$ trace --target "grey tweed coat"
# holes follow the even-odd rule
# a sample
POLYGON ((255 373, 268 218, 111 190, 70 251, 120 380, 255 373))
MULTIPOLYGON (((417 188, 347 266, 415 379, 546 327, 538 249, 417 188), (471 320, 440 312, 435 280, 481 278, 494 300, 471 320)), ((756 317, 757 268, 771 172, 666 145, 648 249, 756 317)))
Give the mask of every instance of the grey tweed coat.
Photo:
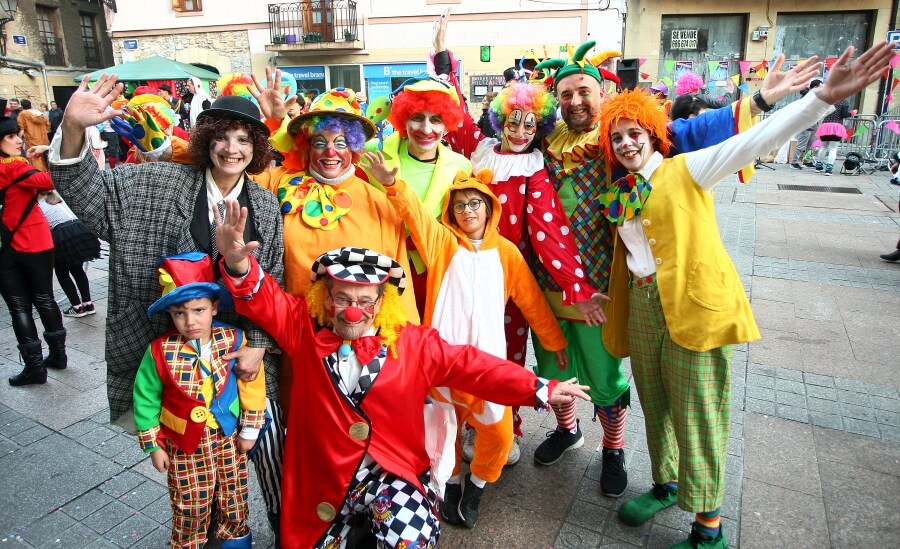
MULTIPOLYGON (((205 187, 205 172, 190 166, 163 162, 123 165, 112 170, 100 171, 93 156, 86 155, 79 163, 71 165, 51 165, 51 176, 58 191, 79 218, 110 246, 108 305, 105 351, 108 372, 107 389, 111 420, 115 420, 132 407, 133 382, 143 355, 152 339, 173 328, 167 315, 147 316, 147 309, 160 295, 157 267, 158 261, 164 256, 196 250, 207 251, 190 232, 199 195, 205 187)), ((283 247, 282 220, 277 201, 273 194, 245 178, 245 193, 256 234, 246 235, 262 244, 253 254, 265 271, 282 285, 283 281, 283 247)), ((275 348, 274 341, 262 329, 233 314, 220 312, 217 318, 244 328, 247 332, 249 345, 253 347, 275 348)), ((277 358, 267 352, 265 363, 268 396, 277 398, 277 358)))

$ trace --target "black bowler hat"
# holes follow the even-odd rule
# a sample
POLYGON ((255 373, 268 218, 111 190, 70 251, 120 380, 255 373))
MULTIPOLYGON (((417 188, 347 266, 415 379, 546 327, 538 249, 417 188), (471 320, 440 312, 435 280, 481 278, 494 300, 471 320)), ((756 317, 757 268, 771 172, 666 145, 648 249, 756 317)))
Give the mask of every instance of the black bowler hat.
POLYGON ((239 96, 228 95, 217 98, 212 104, 209 109, 205 110, 198 115, 198 120, 209 117, 233 119, 248 123, 262 131, 265 136, 270 136, 270 131, 260 119, 260 112, 257 106, 251 101, 239 96))

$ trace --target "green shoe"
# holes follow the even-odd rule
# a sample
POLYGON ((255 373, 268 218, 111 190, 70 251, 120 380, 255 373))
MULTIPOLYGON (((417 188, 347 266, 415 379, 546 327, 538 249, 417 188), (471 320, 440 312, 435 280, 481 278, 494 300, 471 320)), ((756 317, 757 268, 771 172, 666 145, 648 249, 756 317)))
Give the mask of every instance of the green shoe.
POLYGON ((696 530, 695 523, 688 539, 672 546, 668 549, 696 549, 700 548, 709 549, 727 549, 727 541, 724 537, 721 527, 719 533, 715 538, 707 537, 696 530))
POLYGON ((672 490, 667 486, 663 484, 654 484, 652 489, 648 492, 630 500, 622 505, 619 510, 618 514, 620 521, 629 526, 639 526, 645 523, 658 512, 675 504, 677 499, 677 492, 672 490))

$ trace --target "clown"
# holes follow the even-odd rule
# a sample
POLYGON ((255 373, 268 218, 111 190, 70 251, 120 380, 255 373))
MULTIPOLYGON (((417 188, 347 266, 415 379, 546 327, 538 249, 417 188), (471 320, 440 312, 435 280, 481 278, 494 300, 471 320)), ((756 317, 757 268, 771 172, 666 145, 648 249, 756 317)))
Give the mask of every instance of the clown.
MULTIPOLYGON (((615 240, 609 285, 612 300, 606 309, 610 318, 602 339, 613 357, 630 356, 632 370, 644 413, 653 481, 652 490, 621 505, 618 514, 621 521, 633 527, 644 523, 659 511, 675 504, 697 515, 688 540, 672 547, 680 549, 728 547, 720 526, 719 512, 725 493, 726 452, 730 428, 731 346, 760 338, 739 277, 718 235, 712 190, 724 178, 833 110, 833 105, 881 78, 892 56, 890 46, 883 41, 847 65, 854 48, 848 48, 834 66, 828 83, 750 130, 711 147, 664 159, 670 146, 665 117, 652 97, 641 91, 624 93, 605 102, 599 123, 600 145, 606 157, 629 172, 600 196, 600 213, 612 228, 615 240)), ((790 92, 800 91, 819 69, 813 59, 787 72, 790 92)), ((781 54, 775 64, 777 69, 785 58, 781 54)))
POLYGON ((285 457, 282 546, 291 549, 326 546, 339 536, 345 539, 353 523, 360 517, 368 518, 378 546, 394 548, 415 539, 433 545, 441 534, 435 512, 437 496, 429 486, 429 459, 426 452, 422 403, 433 386, 450 386, 503 404, 538 405, 586 397, 582 387, 566 382, 546 382, 520 367, 469 346, 446 344, 433 329, 406 323, 399 298, 408 285, 405 273, 394 259, 363 248, 345 247, 322 254, 311 267, 313 284, 305 300, 287 294, 263 272, 249 254, 257 243, 242 240, 242 220, 247 214, 233 201, 218 236, 219 248, 225 251, 224 270, 229 274, 228 289, 236 298, 237 310, 266 322, 282 349, 290 356, 301 379, 294 389, 285 457), (348 501, 350 494, 364 494, 361 500, 348 501), (387 522, 375 520, 389 515, 387 522))
MULTIPOLYGON (((517 246, 525 257, 536 255, 543 264, 550 264, 554 281, 563 289, 563 304, 576 306, 588 323, 598 325, 605 319, 602 308, 594 297, 597 292, 588 281, 562 203, 550 182, 539 146, 542 139, 555 127, 557 102, 541 83, 516 81, 507 84, 489 106, 489 119, 500 139, 485 137, 462 104, 460 111, 464 119, 461 128, 448 134, 447 141, 454 150, 470 158, 476 173, 483 169, 490 169, 494 174, 488 188, 503 204, 498 226, 500 234, 517 246)), ((519 308, 511 300, 506 307, 506 324, 507 358, 525 366, 528 325, 519 308)), ((438 75, 447 75, 458 89, 454 75, 458 64, 452 53, 446 50, 444 40, 449 17, 443 17, 435 33, 433 64, 438 75)), ((474 450, 468 438, 463 450, 467 460, 471 460, 474 450)), ((516 441, 511 451, 510 465, 518 460, 519 449, 516 441)), ((521 436, 520 419, 516 413, 515 432, 521 436)))
MULTIPOLYGON (((437 218, 441 216, 442 202, 459 169, 471 173, 472 164, 466 157, 455 152, 440 142, 446 134, 458 128, 462 120, 460 96, 453 87, 442 81, 430 78, 414 78, 407 81, 394 93, 388 109, 387 119, 396 131, 383 140, 381 151, 389 167, 398 169, 398 176, 406 181, 428 210, 437 218)), ((412 278, 416 303, 425 303, 425 267, 414 247, 409 240, 410 258, 413 265, 412 278)), ((369 181, 378 186, 373 175, 363 168, 362 173, 369 181)), ((375 141, 366 146, 371 152, 379 147, 375 141)))

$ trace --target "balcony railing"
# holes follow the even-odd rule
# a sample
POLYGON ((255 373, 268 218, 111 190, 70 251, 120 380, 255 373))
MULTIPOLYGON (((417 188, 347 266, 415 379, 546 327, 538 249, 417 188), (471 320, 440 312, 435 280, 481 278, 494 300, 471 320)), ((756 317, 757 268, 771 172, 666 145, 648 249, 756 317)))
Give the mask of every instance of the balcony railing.
POLYGON ((327 42, 356 42, 359 38, 357 16, 357 3, 352 0, 306 0, 308 1, 276 4, 269 4, 270 42, 276 45, 327 42))

